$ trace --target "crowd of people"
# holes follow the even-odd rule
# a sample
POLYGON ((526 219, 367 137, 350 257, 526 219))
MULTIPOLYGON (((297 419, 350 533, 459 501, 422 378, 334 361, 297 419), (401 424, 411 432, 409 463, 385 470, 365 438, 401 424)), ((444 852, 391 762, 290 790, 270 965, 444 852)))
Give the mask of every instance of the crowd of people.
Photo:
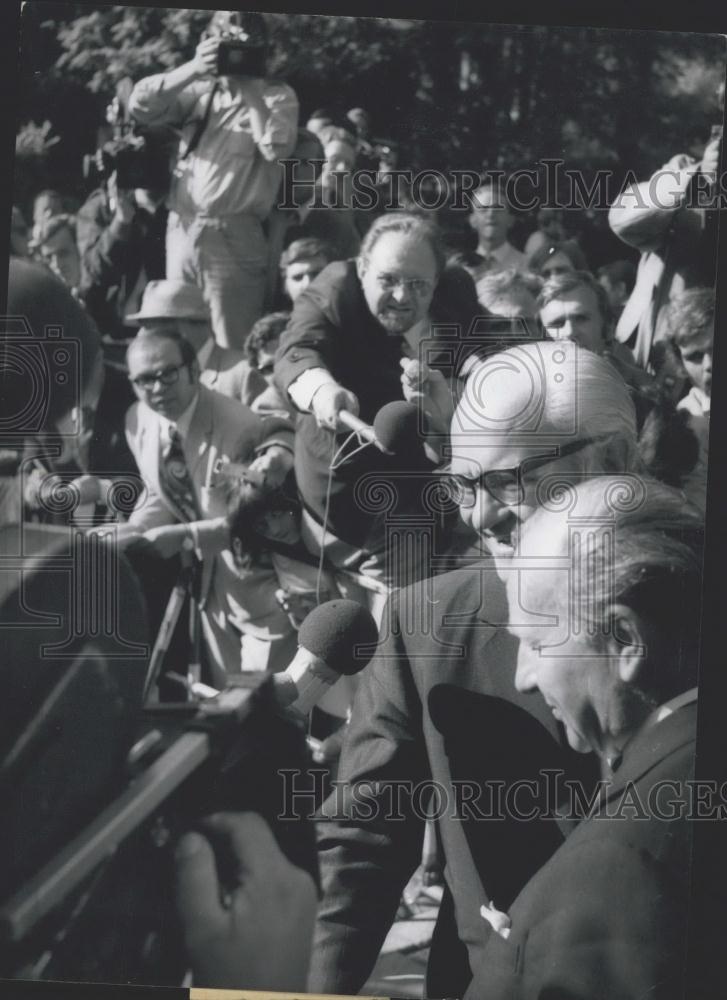
POLYGON ((62 190, 37 192, 31 229, 14 209, 9 290, 45 303, 49 323, 61 282, 74 301, 82 353, 81 392, 23 441, 3 503, 15 518, 93 534, 122 549, 144 593, 154 636, 183 566, 193 566, 188 598, 202 638, 197 651, 180 616, 152 699, 165 700, 165 673, 184 676, 198 659, 198 681, 220 691, 242 673, 284 670, 295 654, 298 630, 312 608, 336 596, 365 603, 381 631, 374 658, 358 677, 342 680, 314 710, 315 761, 328 770, 330 796, 315 803, 322 891, 285 861, 255 817, 216 817, 216 837, 189 834, 178 850, 180 908, 198 985, 304 989, 326 993, 356 993, 370 975, 408 880, 421 861, 424 826, 433 822, 445 888, 428 972, 428 997, 676 997, 681 987, 689 882, 689 821, 685 801, 694 758, 702 538, 706 496, 716 263, 715 220, 687 198, 697 178, 717 176, 721 139, 711 139, 699 160, 680 154, 635 191, 620 193, 608 221, 624 252, 592 271, 572 206, 541 208, 520 233, 504 182, 484 175, 463 212, 429 209, 400 183, 395 205, 362 211, 351 197, 353 175, 365 168, 382 187, 397 158, 393 141, 374 138, 366 111, 311 110, 304 129, 294 89, 265 75, 266 25, 262 15, 216 12, 191 61, 135 83, 128 112, 144 128, 174 127, 180 138, 172 165, 157 162, 140 184, 127 185, 117 165, 79 207, 62 190), (222 904, 211 852, 223 835, 243 868, 277 865, 283 922, 260 886, 240 878, 222 904), (543 776, 557 773, 577 784, 608 818, 541 800, 543 776), (495 817, 492 795, 516 787, 528 791, 495 817), (650 793, 670 786, 670 815, 659 814, 650 793), (620 806, 627 794, 649 813, 642 824, 620 806), (119 485, 129 484, 136 499, 130 511, 115 504, 119 485), (61 486, 76 498, 61 514, 51 500, 61 486))

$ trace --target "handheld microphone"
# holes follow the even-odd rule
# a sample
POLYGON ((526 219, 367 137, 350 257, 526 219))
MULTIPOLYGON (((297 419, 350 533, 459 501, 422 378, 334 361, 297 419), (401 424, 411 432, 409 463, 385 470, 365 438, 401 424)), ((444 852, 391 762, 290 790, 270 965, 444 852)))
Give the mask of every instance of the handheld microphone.
POLYGON ((383 453, 388 455, 405 454, 413 447, 422 446, 419 434, 419 416, 417 408, 414 404, 398 399, 389 403, 382 407, 375 416, 373 426, 367 424, 357 417, 345 410, 340 411, 338 415, 339 422, 379 449, 383 453))
POLYGON ((374 428, 344 409, 338 412, 338 422, 354 432, 361 438, 369 443, 374 445, 381 451, 387 454, 391 454, 387 450, 377 438, 374 428))
POLYGON ((362 670, 369 661, 378 637, 378 630, 373 618, 366 608, 352 600, 338 599, 323 603, 306 617, 298 633, 299 648, 293 660, 284 673, 273 675, 278 700, 281 707, 288 707, 306 716, 322 696, 343 675, 350 676, 362 670), (370 647, 371 651, 363 651, 359 647, 370 647))

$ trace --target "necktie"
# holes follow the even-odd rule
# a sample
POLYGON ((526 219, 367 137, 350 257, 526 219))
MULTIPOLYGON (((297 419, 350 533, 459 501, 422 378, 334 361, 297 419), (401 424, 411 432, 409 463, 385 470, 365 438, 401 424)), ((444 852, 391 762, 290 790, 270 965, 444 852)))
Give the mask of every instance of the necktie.
POLYGON ((198 520, 200 516, 191 477, 185 461, 181 437, 176 427, 172 427, 169 440, 162 448, 159 472, 160 482, 164 491, 182 513, 186 521, 198 520))

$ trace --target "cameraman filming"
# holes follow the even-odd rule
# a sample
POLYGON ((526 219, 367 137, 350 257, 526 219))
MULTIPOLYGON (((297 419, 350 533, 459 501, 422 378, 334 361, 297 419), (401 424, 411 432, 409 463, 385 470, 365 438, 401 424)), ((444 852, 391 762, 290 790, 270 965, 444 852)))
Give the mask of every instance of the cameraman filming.
POLYGON ((246 334, 262 312, 268 254, 263 224, 274 205, 282 174, 279 159, 288 156, 294 148, 298 119, 298 100, 293 90, 283 83, 266 79, 267 31, 263 16, 257 13, 216 11, 193 59, 172 71, 141 79, 132 92, 129 110, 138 123, 153 127, 165 125, 177 126, 183 137, 172 179, 167 244, 167 278, 197 281, 209 301, 215 338, 224 347, 242 348, 246 334))

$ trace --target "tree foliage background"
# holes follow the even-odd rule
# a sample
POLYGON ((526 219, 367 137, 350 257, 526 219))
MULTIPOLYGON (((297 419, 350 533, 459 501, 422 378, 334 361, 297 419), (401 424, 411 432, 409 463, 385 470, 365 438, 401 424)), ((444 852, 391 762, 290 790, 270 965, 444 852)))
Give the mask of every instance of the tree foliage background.
MULTIPOLYGON (((280 14, 267 14, 274 47, 271 70, 292 84, 300 99, 302 122, 316 106, 366 107, 372 115, 375 132, 401 144, 400 165, 441 170, 532 167, 538 159, 560 157, 586 175, 607 166, 618 179, 628 168, 645 177, 677 151, 701 152, 713 124, 723 120, 717 91, 725 76, 725 38, 716 35, 563 27, 525 26, 280 14)), ((24 133, 16 169, 15 202, 24 205, 41 186, 49 185, 82 195, 81 156, 95 148, 96 131, 117 82, 128 74, 134 79, 173 67, 192 56, 210 11, 30 1, 23 8, 17 127, 43 128, 46 121, 57 141, 28 153, 33 144, 24 133)))

